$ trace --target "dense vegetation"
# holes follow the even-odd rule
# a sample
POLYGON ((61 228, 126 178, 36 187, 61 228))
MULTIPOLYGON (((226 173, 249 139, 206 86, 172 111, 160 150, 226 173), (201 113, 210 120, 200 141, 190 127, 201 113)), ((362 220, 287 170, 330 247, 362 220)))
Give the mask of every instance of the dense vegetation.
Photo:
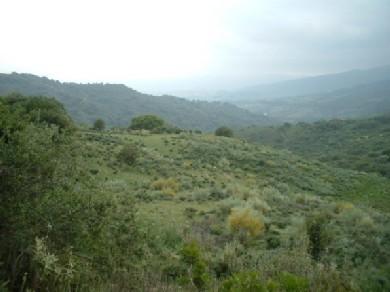
POLYGON ((122 277, 128 279, 133 256, 136 256, 134 216, 132 200, 128 199, 119 205, 112 196, 107 195, 100 191, 98 184, 81 165, 80 144, 70 126, 61 129, 63 120, 70 121, 59 102, 42 97, 23 98, 19 96, 0 98, 0 234, 0 286, 3 290, 8 287, 11 291, 23 291, 30 288, 36 291, 48 291, 93 290, 94 285, 101 285, 107 279, 122 277), (50 111, 49 119, 40 118, 45 110, 50 111), (120 221, 116 220, 115 216, 121 216, 120 221))
MULTIPOLYGON (((29 111, 24 97, 0 99, 0 259, 0 286, 3 290, 20 291, 31 289, 35 291, 353 291, 386 291, 390 289, 390 217, 390 181, 383 176, 333 167, 318 161, 307 160, 290 152, 252 144, 242 140, 188 131, 172 134, 123 129, 105 131, 77 130, 72 126, 62 128, 56 123, 38 118, 36 109, 29 111)), ((53 100, 40 97, 28 99, 46 108, 53 100)), ((56 113, 64 119, 66 114, 57 103, 56 113)))
POLYGON ((369 172, 375 172, 390 178, 390 115, 385 115, 372 118, 356 120, 340 120, 322 121, 311 124, 307 123, 300 123, 293 125, 287 123, 279 127, 249 127, 239 132, 240 135, 250 141, 282 149, 287 149, 305 157, 319 160, 341 168, 347 168, 369 172))
POLYGON ((56 97, 65 107, 74 120, 79 123, 84 123, 90 126, 98 119, 103 119, 108 127, 116 126, 127 127, 132 118, 141 115, 155 114, 161 116, 169 123, 181 128, 208 131, 212 131, 222 124, 231 127, 241 127, 268 122, 268 119, 261 115, 254 114, 231 104, 219 102, 191 101, 171 96, 154 96, 141 93, 120 84, 88 84, 64 83, 28 74, 0 74, 0 96, 14 92, 19 92, 26 95, 38 95, 56 97))

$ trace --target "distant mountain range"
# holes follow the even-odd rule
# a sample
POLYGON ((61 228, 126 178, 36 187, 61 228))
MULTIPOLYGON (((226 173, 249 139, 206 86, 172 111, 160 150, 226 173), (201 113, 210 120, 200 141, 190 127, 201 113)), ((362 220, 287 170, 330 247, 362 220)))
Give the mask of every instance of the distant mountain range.
POLYGON ((322 119, 359 117, 370 116, 383 113, 390 112, 390 66, 386 66, 367 70, 357 70, 334 74, 300 79, 259 86, 248 88, 225 95, 223 99, 255 113, 267 114, 271 118, 281 121, 310 121, 322 119))
POLYGON ((0 74, 0 95, 5 95, 12 92, 18 92, 25 95, 40 95, 54 97, 64 104, 67 110, 75 121, 91 125, 98 118, 102 118, 110 126, 128 126, 133 117, 144 114, 155 114, 161 116, 170 123, 182 128, 209 131, 223 125, 236 128, 257 124, 269 124, 269 119, 260 114, 255 114, 231 104, 224 102, 191 101, 173 96, 155 96, 141 93, 121 84, 89 84, 63 83, 43 77, 27 74, 11 73, 13 74, 0 74))

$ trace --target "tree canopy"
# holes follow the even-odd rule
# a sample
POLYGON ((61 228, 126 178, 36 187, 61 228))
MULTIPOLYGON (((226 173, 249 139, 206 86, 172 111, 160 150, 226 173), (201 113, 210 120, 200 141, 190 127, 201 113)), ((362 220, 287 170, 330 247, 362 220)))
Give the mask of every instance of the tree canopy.
POLYGON ((233 130, 225 126, 223 126, 216 129, 215 134, 217 136, 233 137, 233 130))
POLYGON ((138 116, 132 119, 130 127, 130 129, 137 130, 153 130, 158 129, 164 126, 165 123, 163 119, 155 115, 141 115, 143 116, 138 116))

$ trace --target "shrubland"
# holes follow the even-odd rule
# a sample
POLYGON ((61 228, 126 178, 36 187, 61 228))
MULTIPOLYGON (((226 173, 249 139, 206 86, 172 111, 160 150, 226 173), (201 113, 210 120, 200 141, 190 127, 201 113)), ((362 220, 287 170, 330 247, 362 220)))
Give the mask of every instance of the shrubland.
POLYGON ((334 167, 317 160, 307 160, 290 152, 248 143, 239 139, 189 132, 156 134, 149 132, 130 132, 126 129, 113 131, 62 130, 55 124, 37 121, 12 109, 0 98, 0 139, 1 221, 0 256, 0 287, 10 290, 63 291, 385 291, 390 289, 390 232, 389 203, 390 181, 383 176, 334 167), (137 159, 123 159, 122 152, 130 146, 137 159))
POLYGON ((374 172, 386 177, 390 178, 390 114, 370 118, 353 120, 340 120, 320 121, 313 123, 302 123, 292 124, 286 123, 282 126, 264 127, 250 127, 239 131, 239 135, 249 141, 282 149, 286 149, 307 158, 320 160, 336 167, 351 169, 368 172, 374 172))

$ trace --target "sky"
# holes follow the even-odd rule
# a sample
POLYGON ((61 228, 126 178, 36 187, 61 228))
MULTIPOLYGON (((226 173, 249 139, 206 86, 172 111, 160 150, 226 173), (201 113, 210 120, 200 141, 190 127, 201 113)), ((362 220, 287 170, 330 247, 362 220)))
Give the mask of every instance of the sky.
POLYGON ((30 73, 62 81, 122 83, 144 92, 161 94, 179 91, 201 91, 228 90, 265 83, 308 76, 366 68, 390 64, 390 0, 179 0, 61 0, 0 0, 0 72, 7 73, 13 72, 30 73))

